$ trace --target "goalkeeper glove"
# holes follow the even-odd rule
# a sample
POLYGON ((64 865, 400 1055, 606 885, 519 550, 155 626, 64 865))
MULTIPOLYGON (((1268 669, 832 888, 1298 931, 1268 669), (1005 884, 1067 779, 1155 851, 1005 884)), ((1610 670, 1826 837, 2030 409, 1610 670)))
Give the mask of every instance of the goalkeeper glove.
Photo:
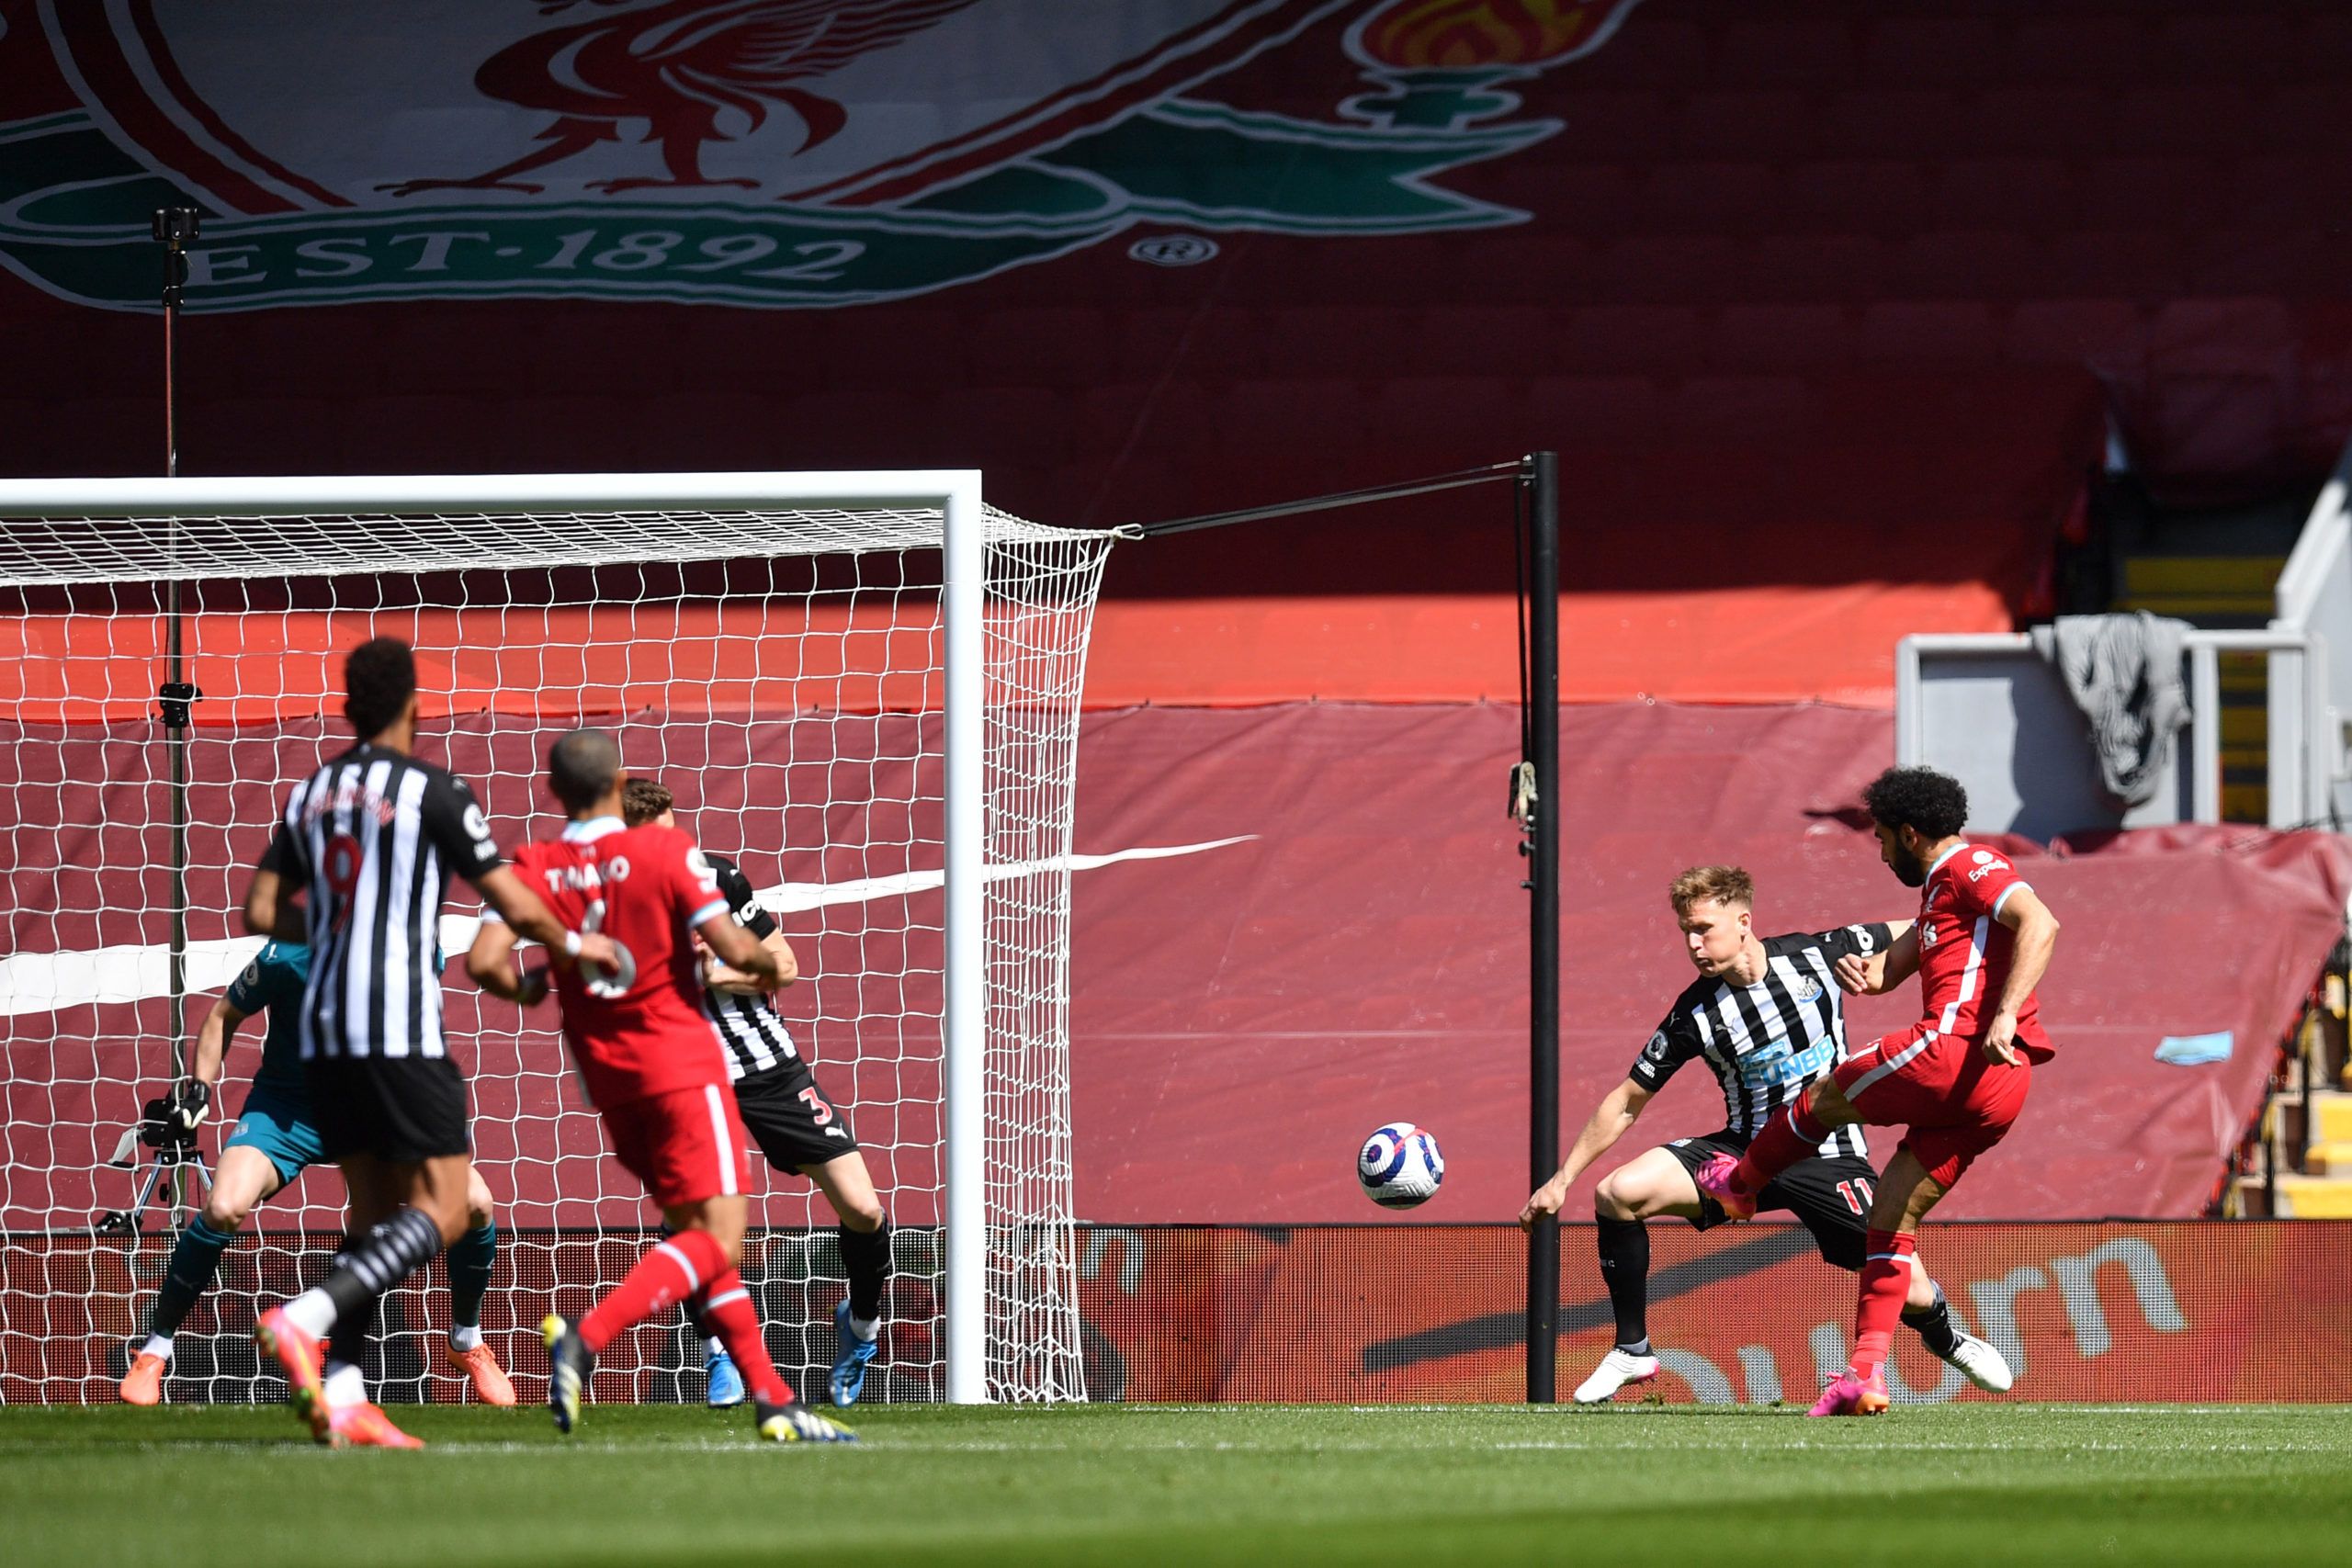
POLYGON ((211 1098, 211 1087, 198 1078, 182 1078, 172 1086, 164 1100, 164 1120, 174 1134, 182 1140, 191 1138, 209 1112, 211 1098))

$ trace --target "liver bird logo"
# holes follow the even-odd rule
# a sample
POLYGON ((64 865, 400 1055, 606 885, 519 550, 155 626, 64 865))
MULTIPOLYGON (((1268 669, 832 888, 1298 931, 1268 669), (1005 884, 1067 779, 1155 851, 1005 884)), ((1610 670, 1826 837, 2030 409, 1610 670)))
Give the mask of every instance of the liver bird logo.
POLYGON ((631 10, 606 9, 627 0, 544 0, 541 14, 553 17, 588 4, 598 8, 593 18, 538 31, 495 53, 477 70, 474 85, 486 96, 558 117, 534 140, 544 144, 502 166, 467 178, 413 179, 380 186, 398 197, 450 188, 539 193, 545 186, 516 177, 623 138, 624 122, 648 122, 643 140, 660 142, 667 175, 593 181, 591 188, 612 192, 645 187, 758 186, 756 180, 706 178, 699 161, 704 144, 733 139, 718 128, 721 112, 736 110, 756 130, 780 103, 806 127, 798 152, 828 141, 848 122, 842 105, 802 85, 934 25, 977 0, 675 0, 631 10))

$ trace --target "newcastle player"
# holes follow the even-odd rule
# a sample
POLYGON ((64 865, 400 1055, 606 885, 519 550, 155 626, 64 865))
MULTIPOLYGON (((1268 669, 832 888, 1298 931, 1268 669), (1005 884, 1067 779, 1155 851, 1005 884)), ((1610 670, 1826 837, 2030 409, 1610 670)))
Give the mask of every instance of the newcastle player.
POLYGON ((437 957, 439 913, 451 874, 465 877, 510 926, 548 945, 561 963, 614 961, 609 939, 566 930, 503 860, 471 791, 460 778, 414 757, 418 709, 415 662, 407 643, 377 637, 347 656, 345 711, 358 741, 295 786, 246 897, 245 920, 257 933, 307 945, 312 958, 300 1010, 300 1048, 321 1156, 339 1165, 349 1197, 349 1235, 328 1279, 258 1318, 255 1339, 287 1376, 291 1402, 326 1444, 418 1448, 367 1400, 359 1366, 382 1294, 466 1234, 471 1170, 466 1083, 444 1040, 437 957))
MULTIPOLYGON (((1655 1093, 1685 1062, 1702 1058, 1717 1077, 1725 1101, 1726 1127, 1706 1136, 1678 1139, 1621 1166, 1599 1183, 1594 1197, 1599 1258, 1617 1324, 1617 1344, 1574 1395, 1578 1404, 1604 1403, 1627 1383, 1654 1379, 1660 1369, 1645 1334, 1650 1247, 1644 1221, 1656 1215, 1678 1215, 1702 1231, 1726 1222, 1724 1209, 1699 1190, 1693 1174, 1720 1153, 1736 1156, 1776 1111, 1801 1099, 1843 1052, 1844 1024, 1836 965, 1849 954, 1884 953, 1908 921, 1758 938, 1753 928, 1753 879, 1737 867, 1704 866, 1683 872, 1668 890, 1688 954, 1702 976, 1682 992, 1622 1083, 1597 1108, 1555 1177, 1531 1196, 1520 1218, 1522 1227, 1558 1213, 1575 1179, 1630 1129, 1655 1093)), ((1811 1232, 1824 1259, 1849 1271, 1862 1269, 1875 1178, 1858 1128, 1828 1133, 1756 1196, 1755 1208, 1792 1211, 1811 1232)), ((2007 1390, 2012 1375, 1996 1348, 1960 1328, 1937 1285, 1914 1269, 1902 1315, 1932 1352, 1988 1391, 2007 1390)))
MULTIPOLYGON (((837 1358, 829 1380, 831 1401, 841 1407, 855 1403, 877 1348, 891 1247, 888 1220, 844 1113, 822 1091, 764 991, 713 958, 707 965, 704 1006, 725 1044, 734 1093, 745 1124, 773 1168, 804 1175, 820 1189, 839 1219, 838 1242, 849 1284, 846 1298, 835 1307, 837 1358)), ((705 850, 735 917, 778 959, 786 986, 798 975, 792 949, 733 861, 705 850)), ((672 793, 654 780, 631 779, 622 792, 623 818, 628 826, 675 827, 672 793)), ((715 1338, 706 1351, 713 1404, 741 1399, 741 1381, 715 1338)))

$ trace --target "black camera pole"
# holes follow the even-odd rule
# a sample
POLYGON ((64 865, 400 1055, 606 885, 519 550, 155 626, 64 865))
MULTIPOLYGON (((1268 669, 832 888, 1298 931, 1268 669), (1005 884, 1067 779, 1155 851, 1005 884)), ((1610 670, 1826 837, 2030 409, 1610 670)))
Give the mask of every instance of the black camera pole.
MULTIPOLYGON (((168 983, 171 1015, 171 1072, 175 1083, 188 1073, 189 1062, 186 1031, 187 922, 188 731, 191 704, 201 694, 187 678, 183 636, 183 585, 175 570, 166 584, 167 671, 158 696, 161 721, 165 728, 171 775, 172 827, 172 917, 168 983)), ((153 237, 165 247, 164 282, 163 287, 165 453, 165 477, 177 477, 175 340, 176 322, 189 270, 184 246, 200 235, 200 214, 192 208, 156 209, 153 221, 153 237)), ((174 1181, 174 1199, 193 1201, 183 1179, 174 1181)), ((175 517, 171 525, 175 569, 179 525, 175 517)))
MULTIPOLYGON (((1525 618, 1522 674, 1523 760, 1512 804, 1521 825, 1530 893, 1530 1190, 1548 1181, 1560 1167, 1559 1085, 1560 977, 1559 964, 1561 786, 1559 773, 1559 562, 1556 455, 1544 450, 1525 459, 1521 496, 1526 537, 1521 589, 1525 618)), ((1560 1263, 1558 1221, 1551 1218, 1536 1224, 1529 1235, 1525 1341, 1528 1403, 1555 1404, 1560 1263)))

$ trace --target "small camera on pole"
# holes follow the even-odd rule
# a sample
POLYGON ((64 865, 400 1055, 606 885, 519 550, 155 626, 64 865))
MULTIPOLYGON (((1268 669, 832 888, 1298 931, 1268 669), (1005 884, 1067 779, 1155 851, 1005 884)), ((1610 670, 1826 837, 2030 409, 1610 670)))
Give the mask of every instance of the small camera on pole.
POLYGON ((164 280, 160 297, 164 317, 164 392, 166 477, 176 476, 174 341, 175 322, 189 274, 187 246, 200 236, 201 214, 194 208, 174 207, 154 209, 151 227, 154 240, 165 247, 164 280))

